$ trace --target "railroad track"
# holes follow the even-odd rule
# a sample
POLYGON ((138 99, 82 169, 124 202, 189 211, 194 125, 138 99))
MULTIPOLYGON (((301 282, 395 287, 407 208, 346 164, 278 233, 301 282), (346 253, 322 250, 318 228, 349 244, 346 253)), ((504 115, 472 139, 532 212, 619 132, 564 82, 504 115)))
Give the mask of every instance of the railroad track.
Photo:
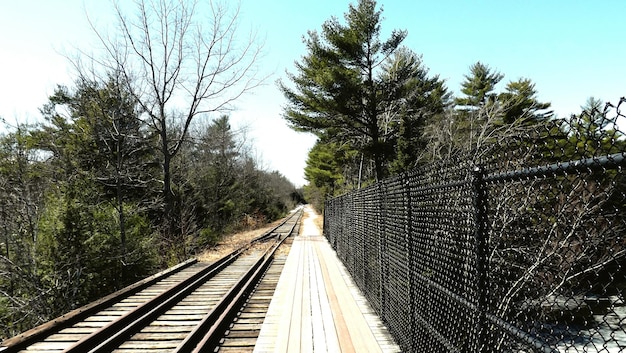
MULTIPOLYGON (((274 264, 275 253, 282 243, 297 231, 302 210, 293 213, 275 228, 213 263, 202 263, 190 260, 139 282, 100 300, 1 343, 0 352, 81 352, 213 352, 222 344, 234 342, 232 337, 225 339, 241 316, 255 299, 249 296, 258 288, 264 288, 260 292, 266 300, 268 284, 277 281, 276 273, 284 262, 282 258, 274 264)), ((249 347, 254 330, 249 328, 246 335, 240 335, 239 346, 244 337, 249 347)), ((229 350, 226 346, 219 351, 229 350)))
MULTIPOLYGON (((287 257, 287 252, 276 256, 274 261, 264 276, 246 302, 241 308, 229 326, 228 330, 224 333, 223 337, 219 342, 219 353, 227 353, 231 352, 244 353, 250 353, 254 351, 255 345, 276 287, 287 257)), ((290 237, 286 242, 293 241, 290 237)))

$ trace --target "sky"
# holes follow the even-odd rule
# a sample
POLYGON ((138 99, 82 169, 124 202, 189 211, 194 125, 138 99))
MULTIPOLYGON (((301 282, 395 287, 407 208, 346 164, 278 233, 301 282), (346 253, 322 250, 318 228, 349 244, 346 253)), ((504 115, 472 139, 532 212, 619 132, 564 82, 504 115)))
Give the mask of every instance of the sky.
MULTIPOLYGON (((559 118, 577 112, 589 96, 616 103, 626 92, 626 0, 530 0, 524 1, 502 0, 387 0, 377 2, 383 9, 382 40, 394 29, 407 30, 408 36, 402 44, 423 56, 423 62, 432 75, 439 75, 453 93, 460 94, 460 85, 472 64, 478 60, 505 75, 498 88, 503 89, 507 82, 528 77, 535 83, 539 100, 550 103, 559 118)), ((39 110, 58 83, 72 87, 75 76, 69 59, 80 50, 89 51, 97 42, 87 20, 87 13, 99 27, 114 26, 110 21, 111 5, 107 0, 0 0, 0 116, 10 123, 41 121, 39 110)), ((308 152, 315 142, 315 136, 291 130, 281 116, 286 102, 276 85, 277 80, 286 78, 286 72, 294 72, 294 63, 307 53, 302 39, 310 29, 319 31, 323 22, 334 16, 341 20, 349 5, 357 0, 326 0, 304 1, 282 0, 241 0, 240 27, 242 36, 247 36, 249 30, 256 31, 263 44, 263 55, 260 60, 261 75, 268 76, 265 84, 235 103, 235 110, 230 114, 234 124, 248 128, 247 137, 268 170, 277 170, 298 186, 305 184, 304 169, 308 152)))

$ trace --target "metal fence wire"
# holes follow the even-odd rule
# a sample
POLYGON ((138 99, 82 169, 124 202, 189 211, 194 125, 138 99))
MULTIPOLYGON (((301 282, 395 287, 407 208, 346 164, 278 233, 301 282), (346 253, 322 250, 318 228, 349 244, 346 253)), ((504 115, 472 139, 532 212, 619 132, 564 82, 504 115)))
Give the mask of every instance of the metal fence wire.
POLYGON ((626 352, 626 161, 626 135, 617 125, 626 125, 626 118, 620 111, 620 105, 562 120, 551 120, 522 129, 523 133, 502 135, 485 142, 479 153, 443 162, 432 163, 345 195, 327 201, 325 205, 324 233, 356 282, 405 352, 626 352))

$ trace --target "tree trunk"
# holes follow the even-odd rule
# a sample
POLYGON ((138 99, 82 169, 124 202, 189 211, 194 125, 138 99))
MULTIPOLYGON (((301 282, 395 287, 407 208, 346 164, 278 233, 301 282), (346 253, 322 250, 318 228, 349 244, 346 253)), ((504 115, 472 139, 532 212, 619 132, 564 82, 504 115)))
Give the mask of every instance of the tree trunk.
POLYGON ((121 136, 117 136, 116 151, 117 158, 116 175, 117 207, 119 223, 120 240, 121 246, 122 270, 122 279, 125 280, 125 273, 124 269, 126 265, 126 243, 125 220, 123 198, 123 189, 121 171, 123 167, 123 161, 121 149, 121 136))
POLYGON ((384 179, 385 175, 384 176, 383 159, 381 153, 377 152, 374 153, 374 157, 376 176, 376 180, 377 182, 383 179, 384 179))
POLYGON ((384 164, 384 152, 382 149, 382 145, 380 141, 380 136, 377 121, 374 117, 373 123, 370 129, 372 138, 371 149, 372 158, 374 159, 376 177, 376 181, 380 181, 385 177, 384 164))
POLYGON ((161 138, 161 150, 163 157, 163 191, 164 204, 163 223, 163 234, 164 240, 168 243, 172 242, 174 234, 174 196, 172 191, 171 178, 171 162, 173 155, 169 149, 169 140, 165 110, 164 106, 160 106, 159 119, 160 129, 159 133, 161 138))
POLYGON ((164 151, 163 172, 163 185, 164 207, 164 213, 163 217, 164 225, 165 237, 168 238, 172 237, 174 233, 174 217, 173 213, 174 207, 174 197, 171 186, 171 156, 168 151, 164 151))
POLYGON ((363 162, 364 156, 362 152, 361 154, 359 166, 358 179, 358 189, 361 189, 362 176, 363 162))

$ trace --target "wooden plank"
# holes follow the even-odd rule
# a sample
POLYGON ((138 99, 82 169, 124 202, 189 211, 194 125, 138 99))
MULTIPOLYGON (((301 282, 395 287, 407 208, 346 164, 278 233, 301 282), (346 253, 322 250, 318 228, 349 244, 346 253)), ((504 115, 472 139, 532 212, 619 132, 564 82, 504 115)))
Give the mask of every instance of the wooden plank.
POLYGON ((256 318, 260 318, 262 319, 266 317, 265 312, 248 312, 247 310, 243 312, 239 315, 240 320, 241 319, 245 319, 247 318, 249 319, 256 318))
MULTIPOLYGON (((140 350, 131 348, 129 349, 124 349, 118 348, 114 350, 113 349, 112 353, 141 353, 144 351, 140 350)), ((172 349, 150 349, 149 353, 171 353, 172 349)), ((220 351, 220 353, 224 353, 222 352, 220 351)))
MULTIPOLYGON (((283 322, 289 325, 288 336, 285 340, 287 344, 286 350, 278 350, 281 352, 301 352, 301 331, 302 327, 301 325, 303 312, 302 307, 303 280, 304 272, 304 265, 301 259, 306 255, 304 251, 304 240, 294 241, 299 243, 301 248, 300 255, 297 262, 297 269, 298 269, 294 284, 293 294, 291 298, 291 315, 289 315, 288 320, 283 322)), ((280 339, 278 343, 282 343, 284 339, 280 339)), ((290 304, 286 303, 284 304, 288 305, 290 304)))
MULTIPOLYGON (((325 260, 316 249, 320 263, 321 270, 325 285, 326 291, 331 309, 333 313, 333 318, 340 347, 341 352, 350 353, 356 352, 344 317, 338 297, 338 295, 335 290, 334 285, 325 260)), ((348 300, 348 298, 342 298, 342 304, 345 304, 348 300)))
MULTIPOLYGON (((308 267, 310 287, 309 295, 310 299, 311 307, 312 331, 313 337, 313 345, 314 351, 321 352, 328 352, 326 341, 326 336, 324 328, 324 320, 321 307, 321 299, 319 293, 322 288, 323 290, 323 282, 319 284, 316 271, 317 263, 317 257, 309 255, 308 267)), ((312 245, 308 244, 307 251, 310 255, 312 251, 312 245)))
POLYGON ((246 318, 242 319, 238 319, 236 322, 238 323, 247 324, 261 324, 264 322, 264 318, 246 318))
POLYGON ((73 326, 76 327, 86 327, 99 328, 104 326, 108 324, 108 322, 95 322, 84 321, 77 323, 73 326))
POLYGON ((182 326, 178 325, 180 326, 148 326, 142 329, 140 332, 145 333, 162 333, 183 332, 190 332, 194 328, 196 327, 192 325, 186 326, 182 326))
POLYGON ((307 353, 313 353, 313 332, 311 300, 310 275, 310 268, 311 248, 308 237, 304 237, 305 240, 304 245, 304 251, 301 259, 303 271, 302 276, 302 292, 300 296, 302 298, 301 325, 299 336, 300 344, 300 352, 307 353))
POLYGON ((168 333, 161 332, 157 333, 138 333, 132 336, 133 340, 141 341, 146 340, 178 340, 183 341, 187 336, 189 332, 174 332, 168 333))
POLYGON ((225 338, 223 342, 221 343, 220 344, 220 350, 221 352, 221 347, 252 347, 254 346, 256 342, 256 338, 252 338, 246 339, 242 338, 232 339, 225 338))
POLYGON ((328 295, 331 300, 331 306, 335 315, 335 322, 338 327, 345 325, 349 337, 342 336, 346 333, 342 327, 340 333, 340 343, 342 347, 342 352, 382 352, 363 315, 357 305, 347 285, 338 268, 337 259, 329 254, 329 248, 322 246, 318 242, 316 248, 320 262, 326 270, 327 290, 328 295), (345 318, 350 318, 350 326, 345 324, 345 318), (342 298, 342 305, 338 305, 338 298, 342 298), (346 346, 344 351, 344 342, 346 346))
POLYGON ((158 320, 161 321, 198 321, 203 319, 205 315, 201 314, 179 315, 173 314, 175 315, 166 314, 162 314, 164 315, 159 316, 158 320))
POLYGON ((165 340, 143 341, 130 341, 130 340, 121 344, 120 347, 122 349, 139 349, 143 350, 154 349, 174 349, 180 344, 181 340, 165 340))
POLYGON ((109 322, 114 321, 120 317, 118 316, 110 316, 99 315, 95 316, 92 316, 85 319, 84 321, 89 322, 109 322))
POLYGON ((292 245, 286 260, 283 271, 280 277, 272 300, 269 307, 255 347, 253 351, 257 353, 274 352, 287 352, 287 346, 289 334, 289 322, 291 315, 291 309, 293 304, 295 287, 294 285, 298 274, 298 263, 302 248, 300 242, 294 241, 292 245))
POLYGON ((357 295, 358 290, 353 284, 343 266, 326 240, 310 218, 304 221, 303 234, 295 238, 277 287, 254 351, 258 353, 271 352, 314 352, 399 352, 399 348, 390 340, 384 340, 389 336, 384 327, 368 307, 365 297, 357 295), (271 343, 268 338, 274 339, 271 343))
POLYGON ((239 326, 240 327, 242 328, 240 330, 246 331, 247 330, 256 330, 260 331, 263 325, 261 324, 247 324, 245 325, 237 325, 237 326, 230 329, 230 331, 237 331, 239 326))
POLYGON ((200 321, 195 322, 191 321, 173 321, 157 320, 159 321, 155 321, 150 324, 151 327, 156 326, 184 326, 189 325, 187 326, 196 325, 200 321))
POLYGON ((86 333, 69 333, 60 334, 62 333, 57 333, 50 336, 45 339, 46 342, 58 341, 65 342, 71 341, 75 342, 78 341, 84 337, 88 336, 87 335, 86 333))
MULTIPOLYGON (((380 318, 375 312, 365 297, 356 285, 347 271, 344 265, 339 261, 337 261, 338 268, 352 295, 356 303, 363 315, 377 341, 384 352, 395 353, 401 352, 400 348, 397 344, 380 318)), ((332 256, 336 258, 336 254, 327 242, 322 246, 327 246, 332 256)))
POLYGON ((40 351, 38 350, 47 351, 56 350, 61 351, 69 347, 73 342, 49 342, 45 341, 43 342, 38 342, 31 345, 26 349, 29 351, 40 351))
POLYGON ((227 339, 230 338, 254 338, 256 343, 256 340, 259 334, 260 330, 261 329, 257 330, 239 330, 229 331, 226 337, 227 339))
MULTIPOLYGON (((339 352, 341 349, 339 344, 338 337, 334 321, 334 318, 329 300, 326 290, 326 285, 325 285, 320 262, 318 257, 314 256, 315 261, 312 270, 315 275, 318 288, 316 295, 319 299, 319 307, 321 319, 321 323, 323 330, 325 341, 326 351, 331 352, 339 352)), ((316 250, 313 254, 317 255, 316 250)))
POLYGON ((255 347, 250 347, 250 349, 239 347, 222 347, 224 348, 220 348, 219 353, 248 353, 253 352, 253 348, 255 347))
POLYGON ((72 327, 67 328, 60 331, 57 333, 64 334, 89 334, 95 331, 95 329, 90 327, 76 327, 72 326, 72 327))

